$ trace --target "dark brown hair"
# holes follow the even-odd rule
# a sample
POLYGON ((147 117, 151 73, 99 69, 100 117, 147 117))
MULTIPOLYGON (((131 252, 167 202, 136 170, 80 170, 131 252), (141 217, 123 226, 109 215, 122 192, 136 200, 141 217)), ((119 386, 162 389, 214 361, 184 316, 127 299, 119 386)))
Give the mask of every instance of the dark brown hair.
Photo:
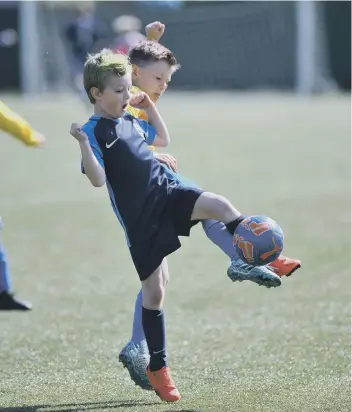
POLYGON ((168 49, 159 43, 154 41, 143 41, 133 46, 129 51, 129 57, 131 63, 141 67, 145 66, 148 64, 153 63, 159 61, 165 61, 172 67, 176 70, 180 67, 174 54, 168 49))

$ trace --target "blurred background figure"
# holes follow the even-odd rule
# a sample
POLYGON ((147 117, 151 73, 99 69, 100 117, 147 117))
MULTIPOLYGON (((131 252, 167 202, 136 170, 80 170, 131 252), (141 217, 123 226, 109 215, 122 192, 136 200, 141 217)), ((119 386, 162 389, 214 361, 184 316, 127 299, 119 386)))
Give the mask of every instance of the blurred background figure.
POLYGON ((138 17, 131 15, 121 15, 113 20, 112 25, 112 29, 115 35, 116 35, 112 43, 112 49, 118 52, 122 53, 127 54, 130 47, 135 44, 141 41, 145 40, 145 36, 141 32, 143 26, 141 21, 138 17))
POLYGON ((184 6, 186 2, 183 0, 174 0, 176 1, 168 0, 162 0, 158 1, 137 2, 138 7, 140 7, 142 14, 145 7, 159 9, 163 8, 167 8, 177 10, 175 9, 180 9, 184 6))
POLYGON ((78 6, 79 15, 66 26, 65 35, 70 49, 68 50, 70 71, 74 89, 80 93, 85 101, 87 100, 84 92, 82 75, 84 63, 88 53, 92 53, 96 48, 98 44, 106 35, 106 31, 102 22, 94 14, 95 7, 94 2, 82 2, 78 6))
POLYGON ((81 85, 80 76, 82 66, 87 53, 108 46, 125 53, 130 45, 143 39, 142 28, 152 21, 162 21, 168 29, 162 43, 175 52, 183 68, 175 78, 170 87, 174 89, 200 90, 211 89, 251 90, 255 89, 284 90, 308 94, 341 89, 350 90, 351 22, 350 3, 341 1, 325 2, 306 1, 284 2, 247 2, 233 1, 201 2, 117 2, 103 1, 86 3, 73 2, 26 2, 26 12, 19 13, 24 6, 0 1, 0 21, 4 20, 2 36, 6 41, 16 39, 11 33, 26 33, 27 47, 18 47, 18 42, 12 46, 2 47, 4 65, 0 66, 0 88, 15 84, 14 75, 27 73, 28 82, 34 83, 32 89, 51 91, 61 90, 73 83, 77 89, 81 85), (18 30, 22 27, 38 27, 37 37, 29 31, 18 30), (216 72, 209 61, 221 62, 216 72), (15 23, 8 24, 12 15, 15 23), (37 9, 30 14, 28 8, 37 9), (45 83, 45 88, 41 87, 40 82, 45 83), (15 21, 17 12, 20 18, 15 21))

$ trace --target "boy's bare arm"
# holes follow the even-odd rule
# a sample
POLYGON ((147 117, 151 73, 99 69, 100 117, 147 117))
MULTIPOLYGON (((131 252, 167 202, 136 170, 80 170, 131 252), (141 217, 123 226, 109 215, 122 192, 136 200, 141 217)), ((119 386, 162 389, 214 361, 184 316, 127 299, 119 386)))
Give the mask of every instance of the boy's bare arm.
POLYGON ((72 124, 71 126, 70 133, 79 143, 81 151, 84 171, 87 176, 94 187, 100 187, 104 185, 106 180, 105 172, 99 163, 94 154, 91 148, 89 143, 88 136, 83 132, 78 124, 72 124))
POLYGON ((166 126, 163 120, 154 103, 151 102, 151 106, 145 109, 146 113, 147 113, 150 124, 156 129, 157 135, 154 140, 153 145, 157 147, 167 147, 170 143, 170 137, 166 126))

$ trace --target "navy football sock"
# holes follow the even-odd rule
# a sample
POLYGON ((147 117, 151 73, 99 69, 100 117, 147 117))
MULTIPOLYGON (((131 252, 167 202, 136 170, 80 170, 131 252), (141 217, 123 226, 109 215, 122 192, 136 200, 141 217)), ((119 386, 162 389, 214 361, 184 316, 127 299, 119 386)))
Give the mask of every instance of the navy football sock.
POLYGON ((144 331, 149 351, 150 356, 150 360, 149 369, 152 371, 156 371, 166 366, 167 366, 166 354, 165 331, 165 327, 164 314, 163 310, 150 310, 143 307, 142 310, 142 319, 144 331))
POLYGON ((246 218, 242 215, 235 220, 226 224, 226 227, 228 231, 229 231, 231 235, 234 235, 235 231, 237 227, 237 226, 246 218))

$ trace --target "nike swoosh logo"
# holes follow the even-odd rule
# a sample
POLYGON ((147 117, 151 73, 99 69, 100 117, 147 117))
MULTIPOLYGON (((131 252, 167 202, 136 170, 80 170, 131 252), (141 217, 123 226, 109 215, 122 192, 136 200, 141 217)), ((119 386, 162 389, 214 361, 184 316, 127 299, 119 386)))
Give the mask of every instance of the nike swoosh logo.
POLYGON ((158 351, 153 351, 154 356, 156 354, 158 354, 164 351, 162 350, 158 351))
POLYGON ((111 148, 115 142, 119 139, 119 137, 117 138, 112 142, 110 144, 106 143, 106 148, 111 148))

